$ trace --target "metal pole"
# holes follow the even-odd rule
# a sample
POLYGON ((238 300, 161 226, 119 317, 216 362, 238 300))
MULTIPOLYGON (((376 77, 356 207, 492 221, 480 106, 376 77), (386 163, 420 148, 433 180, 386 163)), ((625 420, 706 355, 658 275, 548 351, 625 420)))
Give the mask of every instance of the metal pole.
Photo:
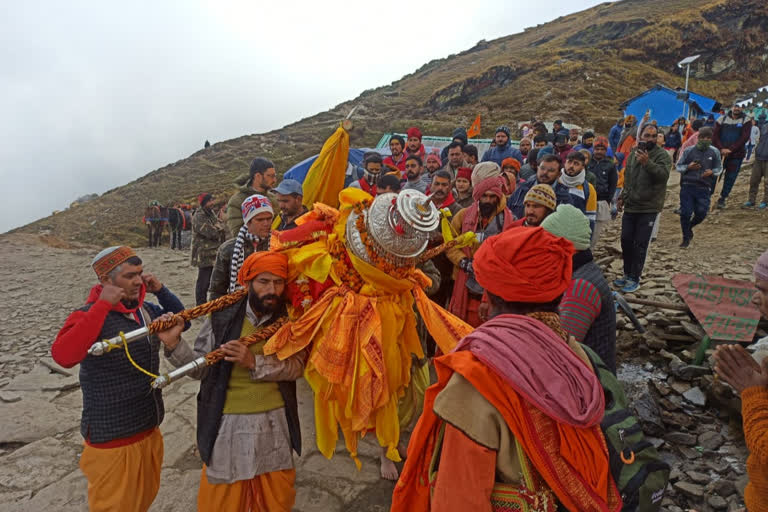
POLYGON ((686 106, 688 103, 687 95, 688 91, 689 76, 690 68, 690 63, 687 64, 686 74, 685 87, 685 91, 686 99, 684 100, 683 111, 682 115, 687 119, 686 114, 686 106))

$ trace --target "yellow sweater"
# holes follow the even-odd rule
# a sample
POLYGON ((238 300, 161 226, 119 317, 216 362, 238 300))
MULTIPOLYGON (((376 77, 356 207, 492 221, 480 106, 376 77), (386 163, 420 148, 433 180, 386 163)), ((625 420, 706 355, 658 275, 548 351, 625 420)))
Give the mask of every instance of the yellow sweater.
MULTIPOLYGON (((243 366, 235 365, 231 373, 224 407, 223 414, 252 414, 264 412, 284 407, 284 402, 276 382, 259 382, 251 380, 249 370, 243 366)), ((245 317, 240 336, 246 336, 259 330, 245 317)), ((251 352, 258 355, 263 355, 263 348, 266 341, 250 345, 251 352)))
POLYGON ((768 388, 756 386, 743 390, 741 394, 743 423, 746 444, 750 454, 747 460, 747 471, 749 478, 749 482, 745 490, 745 504, 749 512, 768 512, 768 388))

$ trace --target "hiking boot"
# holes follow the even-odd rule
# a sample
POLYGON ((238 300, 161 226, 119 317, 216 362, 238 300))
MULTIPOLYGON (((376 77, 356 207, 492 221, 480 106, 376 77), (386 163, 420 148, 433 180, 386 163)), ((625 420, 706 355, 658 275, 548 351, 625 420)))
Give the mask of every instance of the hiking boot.
POLYGON ((764 210, 765 209, 768 207, 768 202, 764 202, 766 201, 762 202, 758 205, 758 209, 764 210))
POLYGON ((744 208, 751 208, 755 206, 754 202, 748 200, 741 206, 744 208))
POLYGON ((719 209, 724 209, 726 205, 726 201, 723 197, 719 198, 716 204, 716 207, 719 209))
POLYGON ((681 248, 688 248, 690 244, 691 239, 686 239, 684 238, 679 246, 681 248))
POLYGON ((626 284, 628 279, 626 275, 624 277, 616 279, 613 281, 613 285, 618 288, 623 288, 626 284))
POLYGON ((631 293, 637 291, 640 287, 640 286, 639 282, 634 280, 628 277, 625 286, 620 290, 624 293, 631 293))

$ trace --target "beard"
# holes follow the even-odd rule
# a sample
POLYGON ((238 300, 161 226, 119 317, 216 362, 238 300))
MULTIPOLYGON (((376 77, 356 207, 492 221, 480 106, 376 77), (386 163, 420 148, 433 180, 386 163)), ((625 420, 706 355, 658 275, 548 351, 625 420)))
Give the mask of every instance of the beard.
POLYGON ((139 303, 138 299, 124 299, 120 302, 128 309, 134 309, 138 307, 139 303))
POLYGON ((263 296, 259 296, 252 292, 250 292, 248 298, 249 303, 253 311, 258 314, 270 314, 278 312, 283 308, 284 300, 280 296, 273 294, 268 294, 263 296), (268 303, 270 300, 275 302, 268 303))
POLYGON ((492 203, 479 203, 479 210, 482 217, 487 218, 491 216, 496 209, 496 205, 492 203))

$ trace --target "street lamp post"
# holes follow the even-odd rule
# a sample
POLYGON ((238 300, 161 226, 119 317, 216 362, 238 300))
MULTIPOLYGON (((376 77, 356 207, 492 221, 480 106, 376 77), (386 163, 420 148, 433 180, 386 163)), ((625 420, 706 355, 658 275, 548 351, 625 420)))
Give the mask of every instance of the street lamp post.
POLYGON ((690 65, 701 56, 699 55, 695 55, 684 58, 676 65, 681 69, 685 64, 686 68, 685 90, 684 92, 685 98, 683 101, 683 109, 682 116, 687 119, 686 112, 686 107, 688 104, 688 88, 690 69, 690 65))

